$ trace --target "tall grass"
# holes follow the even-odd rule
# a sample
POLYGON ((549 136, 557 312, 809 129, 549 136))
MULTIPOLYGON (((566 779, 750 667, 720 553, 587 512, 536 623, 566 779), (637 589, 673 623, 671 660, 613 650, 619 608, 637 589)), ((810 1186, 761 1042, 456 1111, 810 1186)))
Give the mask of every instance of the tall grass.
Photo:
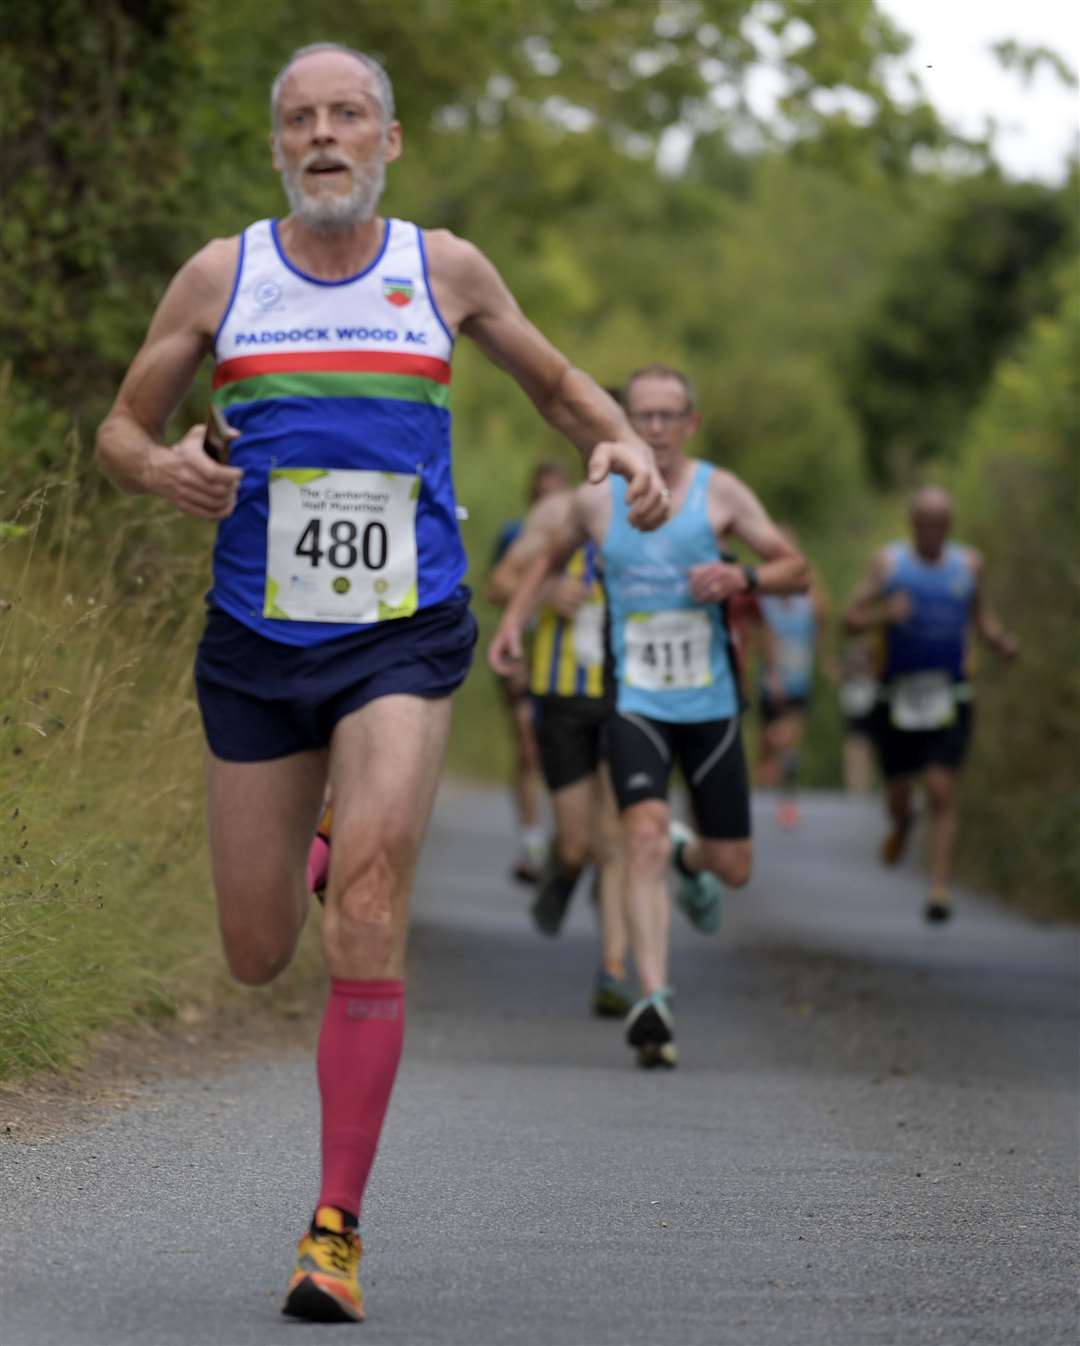
POLYGON ((197 576, 161 542, 172 522, 157 510, 142 518, 87 483, 73 435, 68 471, 44 483, 15 511, 0 547, 0 687, 0 1076, 70 1062, 98 1029, 129 1017, 168 1013, 183 983, 219 966, 202 836, 200 734, 189 688, 197 576), (92 526, 86 508, 101 510, 92 526))
MULTIPOLYGON (((47 477, 7 514, 0 536, 0 1079, 77 1061, 100 1030, 128 1021, 169 1017, 180 1003, 214 1004, 231 995, 219 945, 205 841, 201 730, 192 687, 192 655, 200 624, 209 546, 207 531, 159 502, 117 497, 88 466, 72 434, 66 469, 47 477)), ((314 964, 308 947, 296 975, 308 977, 314 964)), ((10 449, 0 418, 0 462, 10 449)))

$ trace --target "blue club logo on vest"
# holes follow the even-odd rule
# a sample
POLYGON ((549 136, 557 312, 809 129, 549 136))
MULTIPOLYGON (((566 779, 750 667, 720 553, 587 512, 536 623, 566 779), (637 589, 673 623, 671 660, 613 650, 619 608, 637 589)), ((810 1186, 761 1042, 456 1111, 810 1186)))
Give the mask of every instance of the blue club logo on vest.
POLYGON ((256 282, 252 291, 255 304, 260 311, 267 312, 279 306, 283 295, 283 286, 275 280, 268 278, 256 282))
POLYGON ((410 279, 405 279, 385 277, 382 280, 382 292, 385 299, 396 307, 404 307, 412 302, 414 291, 414 282, 410 279))

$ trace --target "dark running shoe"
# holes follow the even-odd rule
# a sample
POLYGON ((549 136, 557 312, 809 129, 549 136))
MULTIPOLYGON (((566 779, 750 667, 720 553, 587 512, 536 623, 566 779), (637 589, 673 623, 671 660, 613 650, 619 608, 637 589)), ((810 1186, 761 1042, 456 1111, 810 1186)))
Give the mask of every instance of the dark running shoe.
POLYGON ((624 982, 601 968, 598 973, 592 997, 592 1012, 595 1017, 608 1018, 623 1018, 632 1007, 632 999, 628 988, 624 982))
POLYGON ((540 932, 551 937, 559 934, 567 913, 579 875, 567 876, 559 866, 555 850, 552 846, 537 883, 537 893, 530 907, 534 923, 540 932))
POLYGON ((637 1052, 637 1064, 641 1069, 673 1068, 677 1065, 678 1057, 674 1041, 673 1018, 670 1006, 670 992, 661 991, 639 1001, 634 1005, 626 1019, 626 1041, 637 1052))
POLYGON ((931 893, 929 898, 924 908, 924 918, 928 923, 939 924, 947 922, 952 918, 953 912, 951 900, 947 892, 939 890, 931 893))

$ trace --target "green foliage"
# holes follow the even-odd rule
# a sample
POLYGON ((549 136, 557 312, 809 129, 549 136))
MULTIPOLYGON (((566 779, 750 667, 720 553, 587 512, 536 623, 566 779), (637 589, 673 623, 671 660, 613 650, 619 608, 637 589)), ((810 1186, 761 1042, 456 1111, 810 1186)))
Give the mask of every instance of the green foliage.
POLYGON ((1004 360, 966 438, 957 481, 958 511, 965 533, 990 559, 989 591, 1007 624, 1019 634, 1022 654, 1014 666, 988 669, 981 685, 976 749, 963 799, 966 854, 973 871, 985 882, 1038 910, 1063 909, 1080 916, 1080 787, 1074 747, 1080 739, 1080 393, 1080 285, 1070 269, 1065 302, 1058 318, 1040 318, 1015 358, 1004 360))
POLYGON ((1075 70, 1055 51, 1043 45, 1027 46, 1011 39, 1005 39, 994 44, 992 50, 1003 68, 1018 73, 1025 86, 1030 85, 1042 70, 1048 70, 1064 87, 1075 90, 1080 84, 1075 70))
POLYGON ((153 0, 137 5, 110 0, 88 6, 79 0, 53 0, 48 4, 21 4, 6 0, 0 7, 0 178, 4 183, 4 207, 0 223, 0 353, 15 360, 21 379, 39 393, 61 391, 69 408, 115 384, 159 291, 161 279, 176 265, 176 221, 182 213, 184 156, 177 136, 185 104, 180 95, 191 72, 191 37, 185 0, 153 0))
POLYGON ((1076 248, 1075 182, 1061 190, 1030 184, 1009 183, 989 174, 946 197, 945 209, 894 267, 877 308, 857 332, 847 374, 853 403, 862 423, 869 469, 879 483, 909 484, 915 472, 930 461, 948 459, 996 363, 1035 316, 1054 308, 1053 275, 1063 255, 1076 248))
MULTIPOLYGON (((0 819, 5 829, 0 867, 0 1069, 64 1060, 101 1023, 161 1008, 219 976, 202 848, 198 724, 190 687, 190 657, 208 565, 209 529, 154 502, 116 498, 88 463, 89 432, 137 345, 156 300, 179 264, 205 241, 283 208, 267 150, 269 84, 294 46, 331 37, 380 55, 394 78, 407 152, 390 170, 386 211, 464 234, 489 252, 527 312, 562 351, 607 384, 658 358, 686 369, 699 386, 706 425, 697 449, 743 475, 799 534, 837 595, 849 586, 893 506, 865 489, 861 436, 883 478, 897 456, 948 455, 992 365, 1032 316, 1053 308, 1046 276, 1066 237, 1069 194, 1004 184, 989 176, 959 187, 941 172, 953 142, 925 101, 903 109, 886 93, 907 43, 871 0, 776 0, 766 7, 751 0, 544 0, 311 0, 302 6, 271 0, 56 0, 46 5, 0 0, 0 295, 0 819), (750 110, 747 81, 764 58, 789 81, 778 116, 765 123, 750 110), (685 172, 672 172, 671 144, 689 149, 685 172)), ((467 348, 454 361, 456 482, 477 586, 499 525, 519 513, 533 461, 575 458, 507 377, 467 348)), ((1060 468, 1028 456, 1028 416, 1059 415, 1068 390, 1048 365, 1045 328, 1037 361, 1003 370, 992 417, 1004 456, 968 449, 981 528, 1000 534, 1004 504, 979 495, 985 475, 1040 502, 1014 544, 1065 546, 1060 468), (1019 369, 1031 387, 1007 418, 1005 385, 1019 369)), ((490 678, 480 656, 458 704, 452 763, 487 775, 505 764, 490 678)), ((836 781, 838 729, 830 698, 821 696, 810 728, 808 779, 836 781)), ((206 402, 201 381, 177 418, 180 429, 206 402)), ((1051 662, 1076 667, 1056 645, 1038 694, 1053 688, 1051 662)), ((1004 778, 988 757, 988 791, 998 798, 1004 778)))
POLYGON ((826 371, 808 359, 784 359, 724 362, 720 367, 704 404, 707 456, 751 482, 776 519, 796 524, 810 535, 841 526, 852 510, 862 485, 858 438, 852 421, 826 371))
POLYGON ((0 516, 7 517, 12 511, 25 511, 35 492, 61 469, 69 453, 70 416, 41 397, 34 397, 15 380, 10 364, 0 367, 0 479, 4 483, 0 491, 0 516))

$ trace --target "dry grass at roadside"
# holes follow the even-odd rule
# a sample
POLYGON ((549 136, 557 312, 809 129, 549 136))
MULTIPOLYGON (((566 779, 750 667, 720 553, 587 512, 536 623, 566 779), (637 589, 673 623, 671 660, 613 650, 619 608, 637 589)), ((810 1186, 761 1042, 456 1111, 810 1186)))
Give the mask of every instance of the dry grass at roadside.
MULTIPOLYGON (((228 983, 219 946, 207 864, 202 805, 202 741, 191 681, 191 659, 198 628, 203 563, 177 560, 197 553, 174 535, 187 524, 146 502, 94 497, 99 514, 91 533, 75 502, 86 489, 73 467, 64 479, 42 489, 17 512, 0 544, 0 1023, 0 1078, 10 1079, 43 1068, 63 1069, 80 1060, 98 1033, 124 1023, 172 1017, 181 1003, 199 1013, 238 994, 228 983)), ((308 956, 294 976, 314 976, 315 959, 308 956)))

